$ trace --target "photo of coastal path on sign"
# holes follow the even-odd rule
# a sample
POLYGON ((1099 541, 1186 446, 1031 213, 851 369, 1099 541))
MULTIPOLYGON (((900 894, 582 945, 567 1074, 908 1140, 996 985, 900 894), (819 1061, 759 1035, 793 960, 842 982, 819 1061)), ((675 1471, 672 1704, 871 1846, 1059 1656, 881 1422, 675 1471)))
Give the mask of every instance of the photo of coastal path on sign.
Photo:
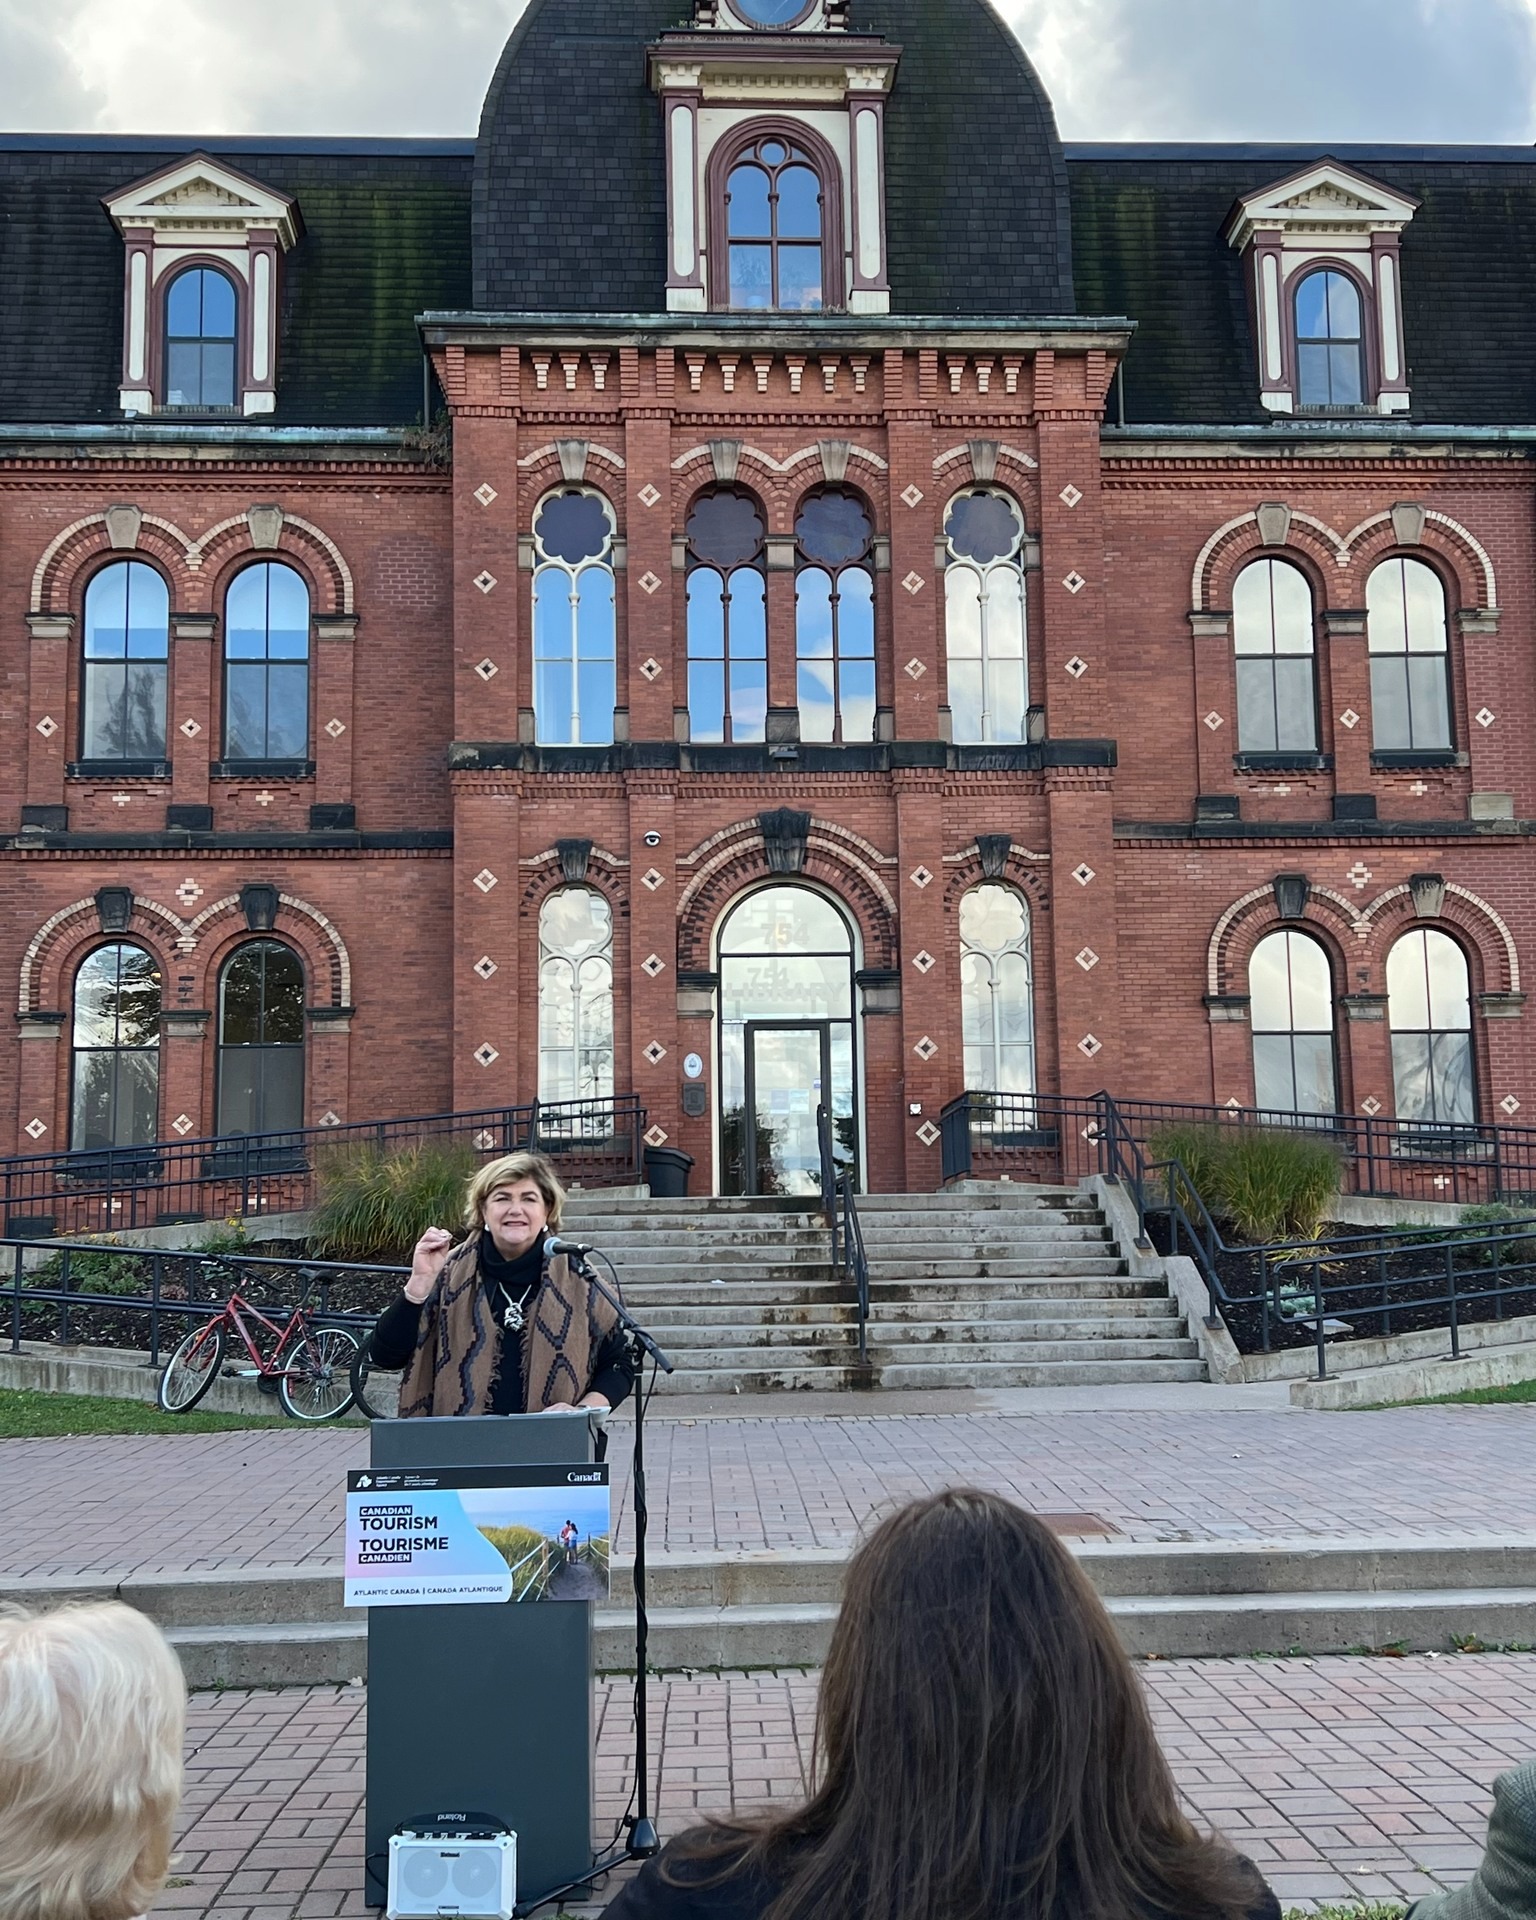
POLYGON ((610 1490, 607 1466, 544 1466, 349 1473, 347 1484, 345 1604, 350 1607, 598 1601, 609 1597, 610 1490))

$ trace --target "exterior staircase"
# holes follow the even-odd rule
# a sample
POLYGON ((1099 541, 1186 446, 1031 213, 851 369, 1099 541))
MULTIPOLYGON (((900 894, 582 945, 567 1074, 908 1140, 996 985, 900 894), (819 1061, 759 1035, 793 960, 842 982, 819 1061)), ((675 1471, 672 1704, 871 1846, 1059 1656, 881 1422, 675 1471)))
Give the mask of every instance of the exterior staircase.
POLYGON ((857 1306, 852 1289, 832 1268, 823 1216, 800 1200, 619 1201, 599 1193, 573 1196, 565 1231, 599 1246, 617 1266, 626 1301, 676 1365, 662 1389, 672 1393, 747 1393, 863 1387, 969 1389, 1201 1381, 1207 1376, 1178 1306, 1162 1282, 1132 1279, 1096 1202, 1072 1190, 1008 1185, 987 1193, 867 1197, 858 1203, 872 1279, 867 1369, 859 1364, 857 1306))

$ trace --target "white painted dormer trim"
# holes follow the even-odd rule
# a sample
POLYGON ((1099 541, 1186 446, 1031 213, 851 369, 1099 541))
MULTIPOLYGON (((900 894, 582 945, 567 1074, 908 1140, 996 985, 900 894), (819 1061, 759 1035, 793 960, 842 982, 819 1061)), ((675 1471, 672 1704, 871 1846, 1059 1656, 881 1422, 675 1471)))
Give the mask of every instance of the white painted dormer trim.
POLYGON ((1271 412, 1289 414, 1302 410, 1297 365, 1295 302, 1297 288, 1313 272, 1332 267, 1354 280, 1361 295, 1365 330, 1365 406, 1381 415, 1408 411, 1410 402, 1401 298, 1401 237, 1418 211, 1419 203, 1336 161, 1323 159, 1238 201, 1227 226, 1227 243, 1245 257, 1264 405, 1271 412))
POLYGON ((165 299, 171 283, 183 266, 213 266, 226 274, 237 290, 236 408, 247 417, 271 412, 275 409, 279 262, 302 236, 303 224, 297 202, 200 151, 103 199, 103 206, 125 241, 124 355, 119 402, 125 412, 149 415, 165 409, 165 299))

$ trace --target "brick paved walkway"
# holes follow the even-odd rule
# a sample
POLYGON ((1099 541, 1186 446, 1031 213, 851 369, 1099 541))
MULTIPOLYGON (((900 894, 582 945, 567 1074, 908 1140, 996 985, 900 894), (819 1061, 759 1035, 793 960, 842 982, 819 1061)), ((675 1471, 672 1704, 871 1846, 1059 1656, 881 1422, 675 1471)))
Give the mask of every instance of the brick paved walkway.
MULTIPOLYGON (((1286 1906, 1335 1899, 1412 1897, 1468 1878, 1480 1857, 1492 1777, 1536 1750, 1536 1656, 1151 1664, 1143 1669, 1161 1736, 1191 1810, 1255 1858, 1286 1906)), ((198 1920, 320 1920, 365 1914, 361 1893, 364 1691, 351 1689, 195 1696, 191 1718, 187 1796, 177 1880, 153 1911, 198 1920)), ((799 1794, 814 1712, 815 1676, 757 1674, 653 1682, 651 1717, 660 1734, 660 1803, 663 1832, 676 1833, 699 1811, 751 1806, 799 1794)), ((628 1685, 599 1688, 599 1825, 606 1837, 628 1800, 631 1762, 628 1685)))
MULTIPOLYGON (((1391 1535, 1536 1534, 1536 1406, 1411 1408, 1371 1414, 1298 1413, 1287 1410, 995 1414, 724 1419, 657 1418, 649 1431, 653 1542, 660 1551, 848 1546, 872 1511, 934 1487, 969 1482, 993 1488, 1038 1510, 1095 1512, 1135 1541, 1391 1535)), ((7 1516, 0 1575, 99 1575, 338 1562, 343 1473, 368 1459, 364 1430, 274 1430, 203 1436, 0 1441, 0 1501, 7 1516)), ((614 1428, 617 1496, 627 1509, 627 1425, 614 1428)))

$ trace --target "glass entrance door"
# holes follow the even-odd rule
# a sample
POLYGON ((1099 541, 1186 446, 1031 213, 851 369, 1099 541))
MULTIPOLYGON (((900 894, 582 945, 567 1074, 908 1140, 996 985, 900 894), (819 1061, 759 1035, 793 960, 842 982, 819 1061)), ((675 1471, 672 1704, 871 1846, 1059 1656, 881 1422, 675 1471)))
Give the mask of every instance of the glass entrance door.
POLYGON ((781 1022, 751 1022, 746 1025, 746 1110, 752 1121, 745 1131, 744 1152, 745 1191, 750 1194, 794 1196, 819 1194, 821 1186, 821 1162, 817 1117, 832 1076, 831 1023, 797 1025, 781 1022))

